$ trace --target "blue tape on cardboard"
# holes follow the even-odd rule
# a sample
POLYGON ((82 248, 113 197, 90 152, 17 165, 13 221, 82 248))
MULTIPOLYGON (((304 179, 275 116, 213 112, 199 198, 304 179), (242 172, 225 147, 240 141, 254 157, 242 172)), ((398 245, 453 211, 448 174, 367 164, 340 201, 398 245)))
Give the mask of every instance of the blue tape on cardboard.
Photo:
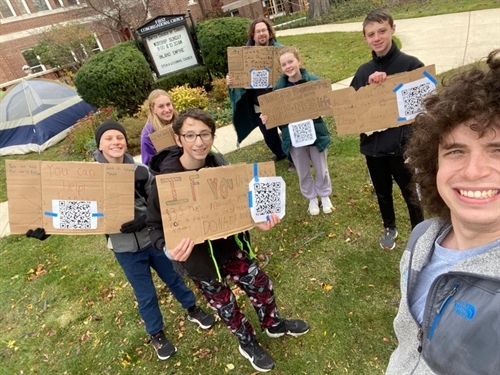
POLYGON ((393 90, 393 92, 396 92, 403 87, 403 85, 401 82, 400 84, 396 86, 393 90))
POLYGON ((258 182, 259 181, 258 172, 258 164, 256 163, 254 163, 253 168, 253 176, 255 180, 255 182, 258 182))
POLYGON ((423 71, 423 75, 429 79, 430 81, 436 85, 438 84, 438 82, 429 72, 425 71, 423 71))

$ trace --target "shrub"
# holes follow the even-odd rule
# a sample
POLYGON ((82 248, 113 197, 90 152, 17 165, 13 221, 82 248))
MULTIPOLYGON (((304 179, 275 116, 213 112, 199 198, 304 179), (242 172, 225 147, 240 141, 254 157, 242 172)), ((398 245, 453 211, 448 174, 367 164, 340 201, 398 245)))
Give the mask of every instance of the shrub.
POLYGON ((149 65, 142 53, 138 50, 133 42, 125 42, 114 46, 99 53, 86 61, 76 74, 74 83, 80 96, 88 103, 97 107, 115 106, 120 114, 133 114, 136 110, 138 105, 142 103, 150 91, 153 79, 149 65))
POLYGON ((214 101, 222 103, 229 97, 228 93, 228 89, 226 85, 226 81, 225 78, 220 78, 213 81, 212 80, 211 87, 210 96, 214 101))
POLYGON ((153 85, 153 89, 162 89, 168 91, 177 86, 181 86, 187 83, 189 87, 202 87, 206 86, 209 81, 208 71, 206 66, 197 66, 182 70, 182 71, 170 74, 169 75, 158 79, 153 85))
POLYGON ((79 157, 83 160, 92 160, 92 154, 97 148, 94 135, 95 128, 104 121, 110 119, 117 120, 118 118, 116 110, 112 107, 105 108, 99 108, 97 113, 92 112, 83 118, 77 121, 68 134, 62 150, 65 154, 79 157))
POLYGON ((227 56, 227 47, 234 46, 245 46, 247 39, 247 29, 251 23, 250 19, 239 17, 229 17, 225 18, 219 18, 208 20, 197 25, 197 29, 198 41, 204 63, 214 77, 223 77, 228 73, 227 56))
POLYGON ((128 142, 127 153, 134 156, 140 154, 140 138, 142 130, 145 124, 144 120, 131 117, 125 117, 121 119, 121 123, 124 127, 126 129, 128 142))
POLYGON ((217 128, 228 125, 232 123, 232 112, 231 103, 228 97, 225 101, 221 102, 217 102, 211 101, 207 110, 211 117, 215 120, 217 128))
POLYGON ((187 84, 182 86, 178 86, 169 91, 172 100, 175 105, 176 109, 180 112, 188 108, 198 108, 206 110, 209 102, 207 94, 204 88, 199 87, 195 88, 190 88, 187 84))

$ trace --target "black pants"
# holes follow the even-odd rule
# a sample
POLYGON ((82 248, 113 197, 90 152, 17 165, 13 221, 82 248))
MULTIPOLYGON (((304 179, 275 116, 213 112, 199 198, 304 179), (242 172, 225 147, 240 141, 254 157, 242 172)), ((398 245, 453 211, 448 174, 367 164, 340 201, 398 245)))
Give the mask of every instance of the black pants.
MULTIPOLYGON (((260 119, 260 113, 255 113, 254 118, 259 127, 260 130, 264 138, 264 140, 269 149, 274 153, 278 160, 284 159, 287 155, 283 151, 281 138, 278 131, 278 127, 267 129, 260 119)), ((289 160, 292 159, 288 156, 289 160)))
POLYGON ((396 181, 406 202, 408 208, 412 229, 424 219, 423 212, 419 204, 415 202, 415 188, 411 181, 411 173, 406 167, 403 157, 372 157, 366 156, 367 165, 378 201, 379 207, 385 228, 396 228, 396 223, 392 192, 392 177, 396 181))

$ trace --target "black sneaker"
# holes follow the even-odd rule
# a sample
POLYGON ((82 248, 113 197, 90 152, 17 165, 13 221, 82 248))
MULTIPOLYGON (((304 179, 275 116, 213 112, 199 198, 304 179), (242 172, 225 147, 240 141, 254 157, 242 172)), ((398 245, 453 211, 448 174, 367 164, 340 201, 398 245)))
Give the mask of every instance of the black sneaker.
POLYGON ((286 334, 297 337, 306 333, 309 331, 309 326, 305 321, 299 320, 291 320, 281 319, 280 323, 275 326, 270 327, 266 328, 266 332, 269 337, 274 338, 280 337, 286 334))
POLYGON ((196 323, 203 329, 208 329, 212 327, 212 326, 215 322, 215 318, 214 316, 203 311, 200 307, 196 306, 193 312, 189 313, 188 312, 187 319, 190 321, 196 323))
POLYGON ((261 372, 265 372, 269 371, 274 368, 275 364, 274 360, 271 357, 259 344, 255 339, 246 345, 240 343, 239 347, 239 351, 241 355, 245 358, 249 360, 252 365, 256 370, 261 372))
POLYGON ((166 360, 171 356, 176 353, 177 349, 175 346, 168 341, 163 331, 163 330, 158 333, 154 335, 151 335, 151 343, 153 346, 159 359, 162 360, 166 360))
POLYGON ((385 228, 384 232, 380 240, 380 245, 383 249, 387 250, 391 250, 394 249, 395 245, 395 240, 398 236, 398 232, 396 228, 385 228))

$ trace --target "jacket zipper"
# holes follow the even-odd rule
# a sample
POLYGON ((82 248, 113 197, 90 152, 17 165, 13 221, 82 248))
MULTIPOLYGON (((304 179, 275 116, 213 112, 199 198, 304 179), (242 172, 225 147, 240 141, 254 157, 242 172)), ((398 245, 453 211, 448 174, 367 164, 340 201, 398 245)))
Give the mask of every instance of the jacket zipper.
MULTIPOLYGON (((445 309, 449 304, 452 298, 456 293, 459 287, 459 284, 455 283, 453 287, 437 310, 436 315, 431 325, 429 332, 429 339, 432 339, 432 337, 445 309)), ((418 338, 420 342, 418 350, 420 353, 422 350, 423 330, 421 326, 419 326, 418 334, 418 338)))

